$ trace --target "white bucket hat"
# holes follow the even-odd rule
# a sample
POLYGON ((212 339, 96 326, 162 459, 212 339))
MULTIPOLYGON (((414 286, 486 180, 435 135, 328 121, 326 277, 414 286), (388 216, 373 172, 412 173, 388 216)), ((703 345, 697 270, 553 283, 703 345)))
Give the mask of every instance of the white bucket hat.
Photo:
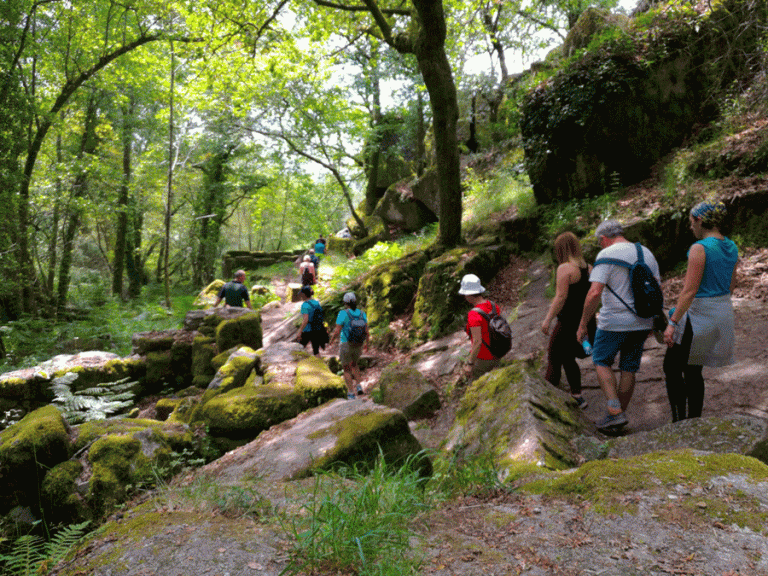
POLYGON ((467 274, 462 278, 459 293, 461 295, 475 295, 485 293, 485 288, 481 284, 480 280, 475 274, 467 274))

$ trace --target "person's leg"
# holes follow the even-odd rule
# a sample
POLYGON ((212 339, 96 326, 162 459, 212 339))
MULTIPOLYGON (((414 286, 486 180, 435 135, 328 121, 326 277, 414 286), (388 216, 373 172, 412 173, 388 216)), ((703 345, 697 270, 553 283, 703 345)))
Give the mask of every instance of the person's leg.
POLYGON ((592 358, 595 366, 598 382, 609 406, 608 413, 614 415, 621 412, 618 402, 617 387, 616 378, 613 372, 612 365, 618 352, 621 341, 622 333, 605 331, 597 329, 594 341, 592 358))
POLYGON ((614 406, 618 399, 616 378, 611 367, 600 365, 595 366, 599 384, 608 404, 608 412, 611 414, 617 414, 622 411, 614 406))
POLYGON ((314 356, 319 356, 319 351, 321 344, 321 333, 312 331, 310 334, 311 335, 310 339, 314 356))
POLYGON ((617 394, 621 407, 622 412, 626 410, 634 391, 635 385, 635 373, 631 372, 625 372, 621 371, 620 375, 617 394))
POLYGON ((343 367, 343 375, 345 383, 347 388, 348 394, 348 398, 355 397, 355 386, 353 377, 351 369, 352 365, 348 364, 343 367))
POLYGON ((703 367, 694 365, 687 365, 684 372, 688 395, 688 411, 687 418, 691 418, 700 417, 702 413, 705 388, 702 371, 703 367))
POLYGON ((545 375, 545 379, 554 386, 559 386, 561 375, 561 368, 562 364, 558 347, 558 337, 561 332, 561 325, 559 321, 557 321, 552 331, 549 342, 548 349, 548 363, 545 375))
POLYGON ((668 348, 665 354, 663 365, 667 391, 670 404, 672 419, 673 423, 685 418, 686 406, 686 396, 684 392, 685 382, 683 374, 684 366, 683 360, 681 352, 682 348, 681 344, 674 344, 672 347, 668 348))
POLYGON ((635 374, 639 370, 645 343, 650 332, 646 330, 622 333, 622 341, 620 345, 620 350, 619 369, 621 373, 618 388, 618 396, 622 411, 625 411, 630 401, 634 391, 636 381, 635 374))

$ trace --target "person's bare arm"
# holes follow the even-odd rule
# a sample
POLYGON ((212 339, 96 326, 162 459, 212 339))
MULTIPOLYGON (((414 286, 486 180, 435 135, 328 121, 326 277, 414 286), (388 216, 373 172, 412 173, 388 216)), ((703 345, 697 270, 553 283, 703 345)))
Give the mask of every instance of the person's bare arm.
POLYGON ((556 274, 556 292, 545 318, 541 326, 541 331, 547 336, 549 332, 549 327, 552 321, 562 309, 564 305, 568 295, 570 285, 572 264, 564 263, 558 267, 556 274))
POLYGON ((670 318, 670 323, 665 330, 664 337, 665 343, 669 346, 675 344, 673 340, 676 327, 690 307, 700 286, 703 276, 706 260, 706 255, 704 247, 700 244, 694 244, 689 251, 688 262, 683 288, 677 300, 674 313, 670 318))
POLYGON ((600 304, 603 291, 606 285, 599 282, 592 282, 586 297, 579 326, 577 330, 576 337, 579 342, 583 341, 587 334, 587 327, 590 320, 595 314, 600 304))

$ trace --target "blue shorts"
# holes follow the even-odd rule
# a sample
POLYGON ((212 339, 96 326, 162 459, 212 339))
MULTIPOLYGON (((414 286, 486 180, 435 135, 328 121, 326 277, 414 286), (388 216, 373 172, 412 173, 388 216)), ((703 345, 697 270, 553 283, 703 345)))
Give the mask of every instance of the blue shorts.
POLYGON ((645 341, 649 334, 648 330, 622 332, 608 331, 598 329, 596 333, 593 347, 592 360, 595 365, 611 367, 617 354, 620 353, 619 368, 622 372, 636 373, 640 366, 645 341))

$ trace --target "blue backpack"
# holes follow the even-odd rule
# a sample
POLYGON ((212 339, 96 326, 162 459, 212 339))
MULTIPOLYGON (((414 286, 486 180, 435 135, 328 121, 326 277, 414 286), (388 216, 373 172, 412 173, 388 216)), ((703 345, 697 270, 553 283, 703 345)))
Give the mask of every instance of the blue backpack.
POLYGON ((347 338, 348 342, 353 343, 361 343, 365 342, 367 334, 367 323, 363 316, 362 312, 357 316, 351 315, 350 311, 347 311, 347 315, 350 320, 348 337, 347 338))
POLYGON ((612 264, 621 266, 629 270, 630 285, 635 305, 634 309, 623 300, 610 286, 606 285, 610 292, 620 300, 625 307, 638 317, 646 319, 653 318, 663 314, 663 295, 659 284, 649 267, 645 262, 641 244, 638 241, 635 245, 638 257, 636 263, 631 264, 623 260, 611 258, 602 258, 595 261, 594 266, 601 264, 612 264))

